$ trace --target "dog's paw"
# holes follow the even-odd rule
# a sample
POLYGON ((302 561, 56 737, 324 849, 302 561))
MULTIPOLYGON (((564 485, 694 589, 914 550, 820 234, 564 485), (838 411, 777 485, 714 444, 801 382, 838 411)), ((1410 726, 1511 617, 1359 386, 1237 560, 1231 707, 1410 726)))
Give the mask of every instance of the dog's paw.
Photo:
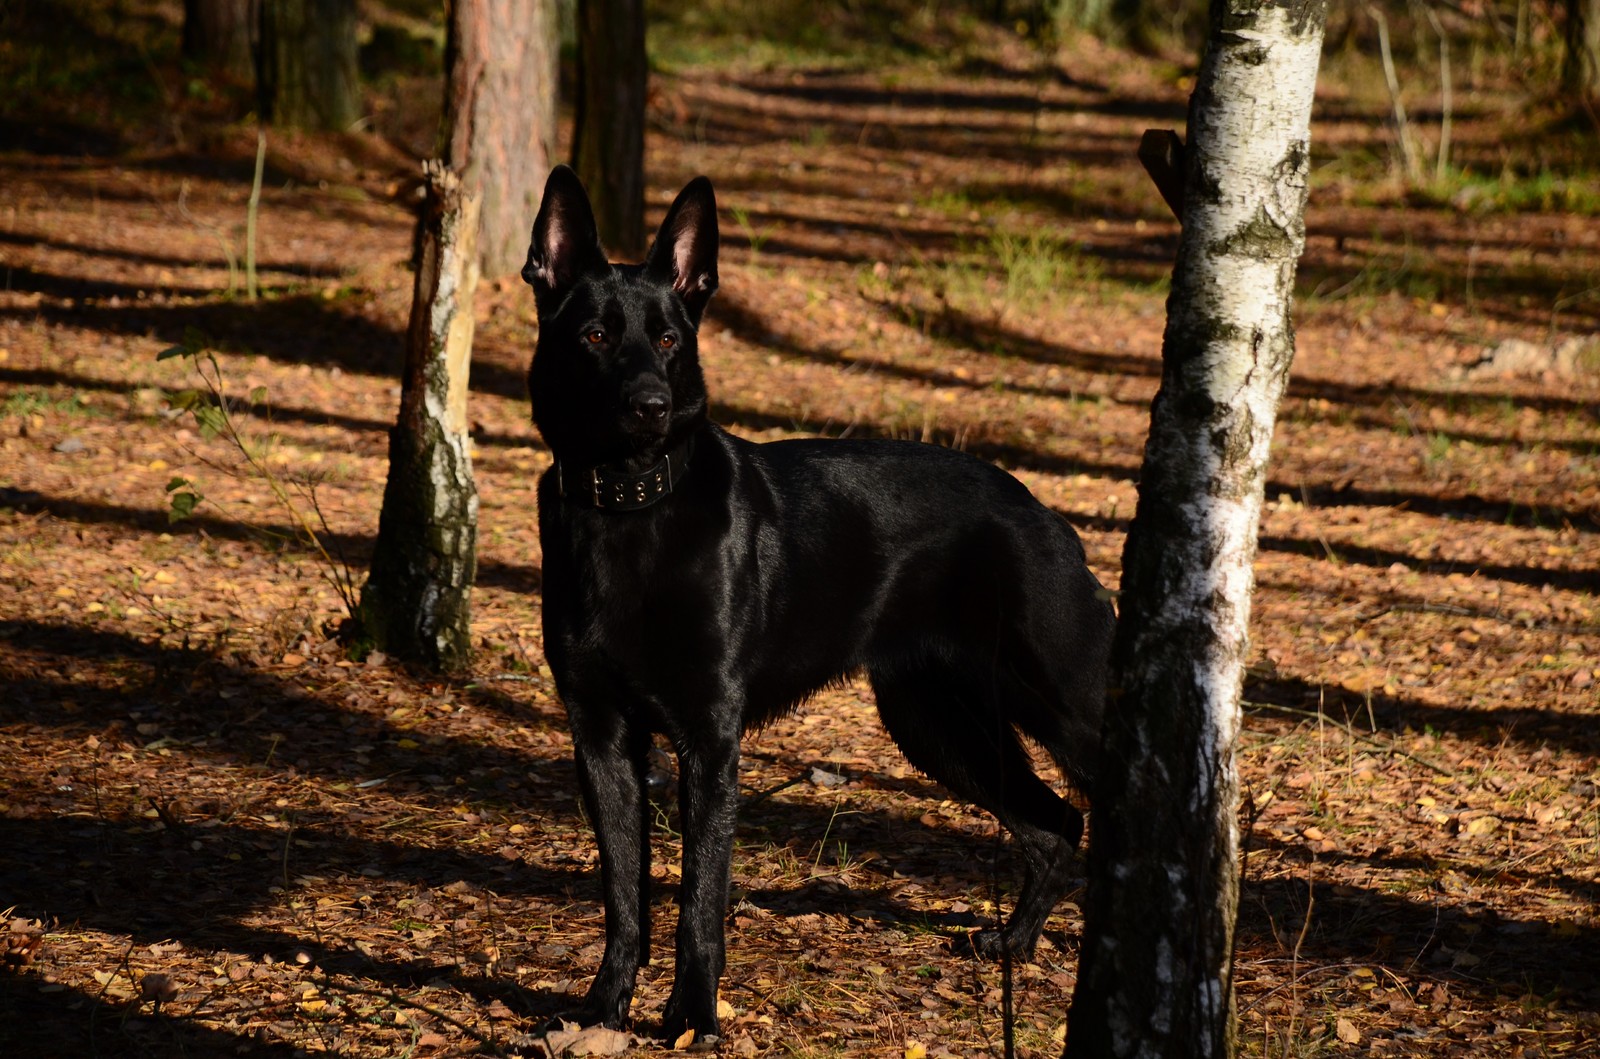
POLYGON ((681 999, 675 993, 669 1000, 662 1019, 662 1038, 672 1044, 683 1039, 689 1031, 693 1029, 693 1038, 687 1045, 693 1050, 709 1050, 715 1047, 720 1039, 720 1026, 716 1013, 714 1003, 709 1005, 681 999))
POLYGON ((630 1003, 628 998, 616 999, 596 998, 591 995, 578 1007, 562 1012, 549 1021, 548 1029, 561 1029, 565 1025, 574 1025, 584 1028, 596 1027, 619 1031, 626 1029, 630 1003))
POLYGON ((986 928, 966 935, 967 941, 974 953, 982 958, 997 961, 1007 956, 1015 960, 1023 961, 1031 959, 1035 945, 1035 939, 1020 939, 1012 936, 1010 932, 1003 929, 986 928))

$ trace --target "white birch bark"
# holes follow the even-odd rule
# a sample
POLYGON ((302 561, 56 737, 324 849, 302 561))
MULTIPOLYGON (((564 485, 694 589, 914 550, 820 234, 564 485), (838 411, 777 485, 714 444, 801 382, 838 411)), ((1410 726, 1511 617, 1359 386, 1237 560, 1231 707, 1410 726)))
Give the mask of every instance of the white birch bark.
POLYGON ((479 197, 468 192, 455 172, 440 163, 425 166, 428 188, 420 226, 417 268, 399 415, 390 437, 390 465, 369 578, 362 591, 361 622, 372 645, 392 655, 446 671, 465 668, 470 656, 470 592, 475 574, 475 540, 478 499, 472 474, 467 417, 468 378, 474 329, 473 296, 479 277, 479 197))
POLYGON ((1135 518, 1125 548, 1121 603, 1091 843, 1088 917, 1066 1048, 1067 1057, 1224 1056, 1234 1053, 1231 962, 1239 876, 1237 742, 1259 513, 1274 423, 1294 352, 1289 306, 1296 265, 1303 246, 1310 114, 1326 11, 1325 0, 1271 3, 1213 0, 1210 42, 1190 105, 1183 224, 1164 340, 1162 386, 1154 402, 1135 518))

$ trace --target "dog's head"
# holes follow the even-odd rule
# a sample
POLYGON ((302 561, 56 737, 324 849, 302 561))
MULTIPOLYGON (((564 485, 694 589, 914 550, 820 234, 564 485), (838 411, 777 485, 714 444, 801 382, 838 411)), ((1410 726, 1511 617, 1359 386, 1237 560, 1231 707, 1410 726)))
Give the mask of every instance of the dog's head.
POLYGON ((715 200, 710 181, 698 176, 683 189, 669 210, 642 265, 611 265, 600 244, 591 204, 574 171, 559 165, 548 179, 522 275, 535 291, 540 333, 529 376, 534 421, 556 458, 593 465, 653 459, 704 421, 707 397, 697 355, 697 334, 702 314, 717 284, 718 231, 715 200))

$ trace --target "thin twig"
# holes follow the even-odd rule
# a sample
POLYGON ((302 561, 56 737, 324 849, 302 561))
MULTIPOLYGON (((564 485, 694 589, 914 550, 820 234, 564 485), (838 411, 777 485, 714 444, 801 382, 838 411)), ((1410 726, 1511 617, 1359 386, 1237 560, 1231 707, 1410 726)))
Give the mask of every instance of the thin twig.
POLYGON ((426 1004, 408 999, 390 990, 370 989, 335 981, 331 975, 324 975, 321 985, 332 991, 381 999, 395 1005, 414 1009, 454 1027, 497 1055, 506 1055, 503 1049, 494 1039, 478 1030, 426 1004))
POLYGON ((258 144, 252 188, 247 207, 246 256, 246 280, 247 298, 254 302, 258 296, 258 287, 256 271, 256 235, 257 217, 263 178, 266 147, 266 137, 263 129, 258 129, 258 144))
POLYGON ((281 876, 283 889, 286 894, 291 890, 291 881, 289 873, 289 859, 295 828, 292 815, 288 819, 288 826, 285 836, 284 846, 281 861, 281 876))
MULTIPOLYGON (((1343 559, 1331 546, 1319 527, 1317 521, 1313 519, 1310 524, 1314 527, 1313 531, 1322 547, 1328 560, 1337 564, 1343 564, 1343 559)), ((1301 500, 1302 506, 1309 510, 1312 506, 1309 491, 1303 480, 1300 484, 1301 500)))
MULTIPOLYGON (((324 572, 338 592, 352 617, 356 614, 353 602, 353 579, 347 566, 333 558, 303 510, 289 495, 283 481, 246 442, 234 419, 226 397, 221 367, 214 354, 206 352, 203 362, 197 357, 196 367, 202 379, 216 396, 225 434, 242 455, 255 475, 266 484, 280 507, 288 512, 295 521, 299 530, 321 558, 324 572), (203 363, 210 363, 213 378, 206 375, 203 363)), ((313 504, 326 532, 327 527, 319 506, 313 504)))
POLYGON ((1440 20, 1432 7, 1425 5, 1423 9, 1432 27, 1439 38, 1439 50, 1441 93, 1441 107, 1440 138, 1436 157, 1435 180, 1442 183, 1448 174, 1452 132, 1453 91, 1448 38, 1440 20))
POLYGON ((1290 980, 1292 984, 1291 991, 1290 1018, 1288 1035, 1289 1039, 1293 1039, 1296 1014, 1298 1007, 1298 965, 1303 944, 1308 934, 1315 903, 1314 888, 1314 872, 1316 864, 1314 855, 1307 868, 1307 905, 1301 929, 1291 954, 1291 965, 1290 980))
POLYGON ((226 261, 229 277, 228 294, 231 298, 237 293, 239 267, 231 242, 224 234, 220 227, 201 220, 188 208, 186 200, 189 184, 184 180, 180 185, 177 206, 179 214, 186 220, 197 228, 210 234, 216 239, 226 261))
MULTIPOLYGON (((1351 736, 1358 738, 1391 754, 1406 758, 1441 775, 1454 778, 1455 774, 1449 770, 1428 761, 1400 748, 1390 740, 1383 739, 1373 734, 1356 730, 1346 721, 1343 725, 1351 736)), ((1245 708, 1267 710, 1319 721, 1332 719, 1320 711, 1312 711, 1270 703, 1251 701, 1246 701, 1242 703, 1245 708)))
POLYGON ((1003 1053, 1005 1059, 1015 1059, 1016 1054, 1015 1047, 1013 983, 1013 959, 1008 947, 1003 947, 1001 954, 1002 988, 1002 1031, 1003 1053))
POLYGON ((1417 158, 1409 123, 1401 96, 1399 84, 1392 55, 1387 21, 1381 10, 1374 6, 1368 6, 1367 11, 1377 25, 1382 63, 1386 84, 1390 94, 1398 144, 1405 175, 1408 181, 1415 182, 1420 178, 1421 167, 1417 158))
POLYGON ((810 772, 803 772, 784 782, 753 795, 743 804, 743 809, 747 810, 759 804, 768 798, 784 790, 804 782, 810 772))

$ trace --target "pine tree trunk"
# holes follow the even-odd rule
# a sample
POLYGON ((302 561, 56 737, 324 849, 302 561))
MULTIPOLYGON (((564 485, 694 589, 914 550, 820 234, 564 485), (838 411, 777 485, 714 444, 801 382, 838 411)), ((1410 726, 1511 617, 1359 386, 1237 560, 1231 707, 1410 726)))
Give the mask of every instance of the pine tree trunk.
POLYGON ((355 0, 261 0, 257 65, 257 75, 263 117, 271 124, 288 127, 345 131, 361 117, 355 0))
POLYGON ((1567 0, 1566 46, 1563 67, 1564 89, 1577 95, 1595 98, 1600 97, 1600 0, 1567 0))
POLYGON ((257 0, 185 0, 182 51, 186 59, 221 71, 231 80, 247 85, 253 82, 255 37, 258 17, 257 0))
POLYGON ((555 161, 559 67, 559 32, 556 0, 454 0, 449 16, 444 156, 482 200, 480 259, 484 277, 496 278, 517 273, 524 263, 529 229, 538 208, 542 186, 555 161))
POLYGON ((579 40, 578 98, 573 148, 573 167, 591 196, 602 244, 615 255, 641 256, 644 238, 644 132, 647 77, 643 0, 578 0, 579 40))
POLYGON ((1065 1053, 1068 1058, 1232 1056, 1235 1048, 1232 961, 1239 878, 1238 785, 1235 757, 1259 514, 1274 422, 1294 354, 1289 302, 1303 244, 1310 112, 1326 12, 1325 0, 1271 6, 1244 0, 1213 0, 1209 47, 1191 100, 1183 224, 1163 346, 1163 370, 1141 474, 1137 512, 1126 544, 1100 778, 1095 788, 1085 934, 1065 1053))
POLYGON ((377 649, 441 672, 465 669, 470 659, 469 601, 475 572, 475 543, 478 500, 472 473, 466 415, 469 368, 474 326, 473 295, 478 279, 479 205, 450 168, 429 162, 427 196, 419 223, 418 258, 398 421, 390 434, 390 463, 371 569, 360 603, 362 629, 377 649))

